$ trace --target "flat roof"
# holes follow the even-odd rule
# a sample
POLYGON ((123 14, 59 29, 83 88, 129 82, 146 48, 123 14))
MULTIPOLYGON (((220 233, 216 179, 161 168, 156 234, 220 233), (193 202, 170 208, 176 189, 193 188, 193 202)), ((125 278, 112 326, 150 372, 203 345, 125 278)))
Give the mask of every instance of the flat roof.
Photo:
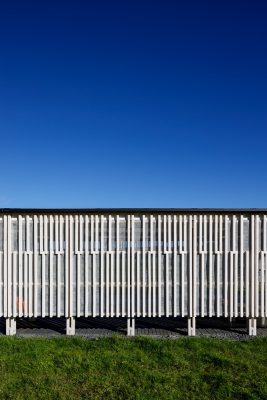
POLYGON ((157 214, 203 214, 249 214, 267 214, 267 208, 2 208, 0 211, 1 214, 157 214))

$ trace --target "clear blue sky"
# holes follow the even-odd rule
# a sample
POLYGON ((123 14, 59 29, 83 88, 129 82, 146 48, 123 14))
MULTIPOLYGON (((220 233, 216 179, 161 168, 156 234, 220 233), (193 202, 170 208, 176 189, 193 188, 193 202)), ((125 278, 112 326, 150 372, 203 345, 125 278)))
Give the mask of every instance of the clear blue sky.
POLYGON ((0 125, 1 145, 0 168, 0 207, 267 207, 267 4, 266 0, 202 1, 138 1, 56 1, 9 1, 0 2, 0 125))

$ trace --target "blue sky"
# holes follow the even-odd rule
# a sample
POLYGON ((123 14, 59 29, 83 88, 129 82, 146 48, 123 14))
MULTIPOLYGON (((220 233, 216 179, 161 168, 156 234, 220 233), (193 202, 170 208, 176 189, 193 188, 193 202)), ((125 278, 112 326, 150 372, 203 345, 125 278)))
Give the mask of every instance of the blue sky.
POLYGON ((0 172, 0 207, 267 207, 267 2, 263 0, 247 1, 76 1, 10 1, 0 2, 0 135, 1 141, 0 172))

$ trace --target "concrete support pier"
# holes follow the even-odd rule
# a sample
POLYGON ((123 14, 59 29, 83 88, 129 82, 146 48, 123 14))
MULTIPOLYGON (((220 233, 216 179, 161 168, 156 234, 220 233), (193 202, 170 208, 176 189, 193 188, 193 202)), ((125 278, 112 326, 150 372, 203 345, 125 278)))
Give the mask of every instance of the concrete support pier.
POLYGON ((6 335, 8 336, 12 336, 16 334, 16 322, 15 318, 13 318, 9 317, 11 318, 6 318, 6 335))
POLYGON ((66 319, 66 335, 70 336, 75 335, 75 319, 74 317, 70 317, 66 319))
POLYGON ((188 318, 188 336, 195 336, 196 334, 196 318, 194 317, 190 317, 192 318, 188 318))
POLYGON ((127 336, 135 336, 135 319, 133 318, 128 318, 127 321, 127 336))

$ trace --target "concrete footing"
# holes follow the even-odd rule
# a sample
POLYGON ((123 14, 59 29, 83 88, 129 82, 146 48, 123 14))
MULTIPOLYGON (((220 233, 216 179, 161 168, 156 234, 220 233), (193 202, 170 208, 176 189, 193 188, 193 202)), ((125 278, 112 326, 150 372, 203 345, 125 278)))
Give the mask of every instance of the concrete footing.
POLYGON ((133 318, 127 318, 127 336, 135 336, 135 319, 133 318))
POLYGON ((196 318, 194 317, 190 317, 192 318, 188 318, 188 336, 195 336, 196 334, 196 318))
POLYGON ((15 318, 13 318, 9 317, 11 318, 6 318, 6 335, 8 336, 12 336, 16 334, 16 322, 15 318))
POLYGON ((75 335, 75 319, 74 317, 70 317, 66 319, 66 335, 70 336, 75 335))
POLYGON ((256 336, 257 334, 257 319, 255 318, 248 318, 247 321, 247 326, 248 334, 251 336, 256 336))

